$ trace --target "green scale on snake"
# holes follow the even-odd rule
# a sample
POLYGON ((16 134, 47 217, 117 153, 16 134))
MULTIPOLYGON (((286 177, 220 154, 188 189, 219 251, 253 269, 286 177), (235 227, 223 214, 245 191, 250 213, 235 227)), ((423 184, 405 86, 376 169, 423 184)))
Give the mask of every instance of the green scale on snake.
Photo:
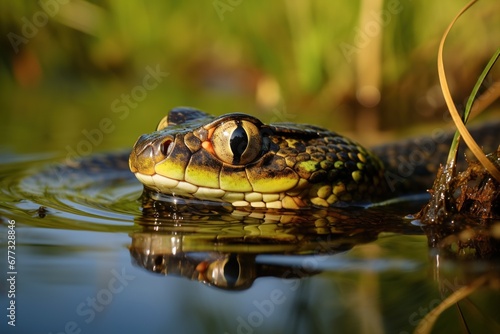
MULTIPOLYGON (((245 114, 235 113, 215 117, 193 108, 175 108, 159 122, 156 132, 143 135, 136 142, 130 156, 129 165, 131 170, 147 189, 164 194, 196 199, 229 203, 236 207, 248 207, 274 209, 295 209, 312 206, 324 207, 375 202, 409 191, 426 191, 425 186, 430 186, 437 167, 441 161, 423 163, 425 159, 434 159, 445 155, 446 148, 445 139, 441 138, 428 142, 408 141, 369 151, 357 143, 334 132, 311 125, 287 123, 264 124, 256 118, 245 114), (400 170, 404 160, 402 155, 405 151, 413 154, 423 152, 419 162, 409 161, 410 172, 400 170)), ((492 127, 498 131, 498 123, 492 127)))

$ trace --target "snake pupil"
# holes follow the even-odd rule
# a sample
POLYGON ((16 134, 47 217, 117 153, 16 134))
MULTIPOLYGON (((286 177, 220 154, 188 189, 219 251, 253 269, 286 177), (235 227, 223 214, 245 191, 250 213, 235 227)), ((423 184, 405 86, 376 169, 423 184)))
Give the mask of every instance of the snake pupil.
POLYGON ((233 154, 233 164, 239 164, 242 155, 245 151, 248 145, 248 137, 246 132, 243 128, 240 123, 237 123, 236 129, 232 132, 230 140, 230 144, 231 150, 233 154))

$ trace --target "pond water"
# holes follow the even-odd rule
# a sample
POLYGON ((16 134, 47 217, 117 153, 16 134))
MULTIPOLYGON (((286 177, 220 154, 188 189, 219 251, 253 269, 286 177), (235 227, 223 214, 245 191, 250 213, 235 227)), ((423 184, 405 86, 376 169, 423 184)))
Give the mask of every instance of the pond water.
POLYGON ((419 330, 419 324, 432 324, 428 314, 462 292, 468 283, 481 286, 441 313, 433 326, 433 332, 449 331, 499 332, 498 307, 500 302, 498 290, 499 264, 493 261, 458 261, 436 249, 431 249, 423 228, 404 216, 419 210, 421 202, 366 209, 358 208, 281 213, 230 212, 223 207, 208 207, 165 198, 141 197, 142 186, 127 169, 127 151, 91 156, 70 166, 48 155, 21 155, 2 153, 0 170, 1 264, 3 278, 0 299, 2 307, 1 333, 108 333, 112 332, 177 333, 409 333, 419 330))

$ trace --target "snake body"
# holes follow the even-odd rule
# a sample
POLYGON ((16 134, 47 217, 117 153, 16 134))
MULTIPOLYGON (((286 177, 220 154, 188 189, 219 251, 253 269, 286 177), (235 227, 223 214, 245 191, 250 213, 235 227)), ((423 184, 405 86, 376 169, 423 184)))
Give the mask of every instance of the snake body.
MULTIPOLYGON (((229 203, 236 207, 246 206, 271 209, 295 209, 311 206, 325 207, 357 203, 375 202, 392 196, 404 189, 408 190, 424 176, 426 180, 433 171, 425 160, 434 153, 427 150, 419 163, 410 161, 411 173, 402 172, 398 154, 404 150, 398 146, 375 149, 376 154, 355 142, 336 133, 313 125, 289 123, 264 124, 258 119, 247 114, 234 113, 215 117, 193 108, 175 108, 159 123, 156 131, 141 136, 135 144, 129 159, 129 166, 131 170, 147 189, 164 194, 189 198, 229 203)), ((409 145, 404 146, 412 152, 427 146, 413 142, 414 148, 409 145)), ((440 147, 434 146, 433 151, 440 151, 440 147)), ((432 164, 437 166, 441 160, 432 164)))

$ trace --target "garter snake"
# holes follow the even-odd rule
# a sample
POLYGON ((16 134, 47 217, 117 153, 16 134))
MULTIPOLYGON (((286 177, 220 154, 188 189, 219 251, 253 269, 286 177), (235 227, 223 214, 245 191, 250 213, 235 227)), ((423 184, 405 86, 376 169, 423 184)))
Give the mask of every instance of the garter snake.
MULTIPOLYGON (((258 119, 247 114, 233 113, 215 117, 193 108, 175 108, 161 120, 154 132, 143 135, 136 141, 129 160, 129 168, 148 190, 164 194, 196 199, 230 203, 234 206, 274 209, 295 209, 312 206, 324 207, 360 203, 374 202, 396 196, 403 191, 424 191, 432 184, 432 177, 442 160, 435 160, 444 155, 448 145, 446 136, 436 136, 432 140, 410 141, 368 150, 356 142, 331 131, 312 125, 289 123, 264 124, 258 119)), ((493 124, 490 130, 481 129, 481 133, 491 132, 494 139, 500 124, 493 124)))

